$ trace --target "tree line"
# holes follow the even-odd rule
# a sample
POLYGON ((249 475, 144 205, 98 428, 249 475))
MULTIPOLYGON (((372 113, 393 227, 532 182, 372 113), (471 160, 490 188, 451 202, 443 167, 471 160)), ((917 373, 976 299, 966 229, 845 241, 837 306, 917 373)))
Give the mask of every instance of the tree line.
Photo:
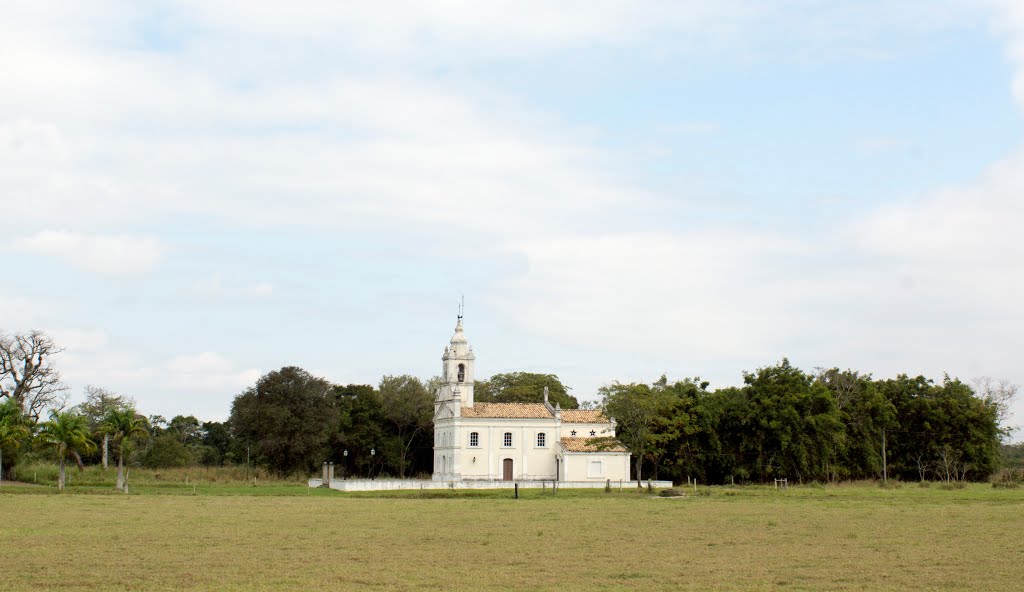
MULTIPOLYGON (((698 378, 669 382, 665 376, 652 383, 613 383, 600 389, 601 400, 585 405, 602 408, 617 424, 618 437, 633 452, 633 476, 707 483, 763 482, 780 477, 798 481, 889 478, 954 481, 987 479, 1000 465, 1000 453, 1013 454, 1020 449, 1002 444, 1009 432, 1002 426, 1018 386, 985 378, 968 384, 946 376, 938 383, 922 376, 879 379, 852 370, 826 369, 805 372, 785 361, 744 374, 743 386, 714 389, 698 378)), ((378 477, 426 477, 433 471, 433 395, 441 379, 422 380, 410 375, 384 376, 377 385, 336 385, 295 366, 269 372, 234 398, 228 421, 201 421, 193 416, 144 416, 130 397, 96 387, 87 387, 83 404, 67 407, 67 392, 51 359, 61 350, 43 332, 9 335, 0 331, 0 475, 11 476, 13 464, 43 454, 63 464, 115 464, 118 468, 117 488, 124 490, 124 467, 258 465, 280 474, 310 473, 324 462, 334 462, 337 476, 378 477)), ((552 402, 567 410, 581 405, 555 374, 501 373, 475 383, 475 399, 480 402, 541 402, 545 386, 552 402)))
POLYGON ((618 437, 634 452, 634 474, 678 481, 693 479, 706 483, 763 482, 781 477, 802 482, 886 478, 956 481, 987 479, 1000 465, 1000 445, 1010 432, 1001 426, 1017 386, 982 378, 972 386, 946 375, 939 383, 923 377, 905 375, 879 380, 852 370, 822 369, 807 373, 785 361, 744 374, 744 386, 709 390, 709 383, 696 378, 671 383, 664 377, 652 384, 613 384, 600 390, 607 413, 618 420, 618 437))

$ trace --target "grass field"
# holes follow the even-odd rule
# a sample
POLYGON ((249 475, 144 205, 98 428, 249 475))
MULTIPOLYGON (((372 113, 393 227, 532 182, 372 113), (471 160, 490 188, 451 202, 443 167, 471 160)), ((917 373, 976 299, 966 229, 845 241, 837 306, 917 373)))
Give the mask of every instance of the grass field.
POLYGON ((560 491, 557 496, 530 489, 517 501, 504 491, 371 494, 343 494, 282 483, 253 486, 245 483, 175 484, 139 485, 129 497, 102 493, 89 487, 61 496, 42 486, 0 489, 0 590, 288 590, 299 589, 490 590, 779 589, 806 590, 1020 590, 1024 585, 1024 490, 975 485, 953 490, 912 485, 886 489, 871 485, 795 487, 783 492, 761 487, 705 488, 683 499, 654 498, 632 492, 560 491))

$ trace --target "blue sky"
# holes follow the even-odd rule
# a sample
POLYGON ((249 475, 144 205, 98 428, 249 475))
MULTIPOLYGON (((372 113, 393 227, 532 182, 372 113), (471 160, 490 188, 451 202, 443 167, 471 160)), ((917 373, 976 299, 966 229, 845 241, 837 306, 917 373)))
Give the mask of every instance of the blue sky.
POLYGON ((6 223, 0 239, 0 328, 47 330, 67 347, 58 362, 76 400, 87 383, 131 394, 146 413, 224 419, 233 397, 265 372, 294 363, 336 382, 374 383, 388 373, 436 374, 461 293, 466 297, 466 331, 478 353, 480 375, 519 370, 557 373, 584 400, 611 380, 640 381, 701 375, 718 387, 740 383, 743 372, 788 357, 803 368, 841 365, 888 378, 899 372, 1024 380, 1018 354, 1024 347, 1024 242, 1018 230, 1023 220, 1024 11, 1011 1, 786 2, 400 2, 385 6, 340 2, 113 2, 4 3, 0 31, 0 202, 6 223))

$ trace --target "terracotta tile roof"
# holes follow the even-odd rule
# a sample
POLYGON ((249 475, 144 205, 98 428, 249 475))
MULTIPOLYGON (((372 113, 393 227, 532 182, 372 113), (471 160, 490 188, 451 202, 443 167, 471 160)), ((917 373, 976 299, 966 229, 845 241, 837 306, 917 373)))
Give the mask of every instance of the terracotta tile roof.
POLYGON ((569 452, 627 452, 627 450, 621 442, 614 438, 606 438, 562 437, 561 442, 564 451, 569 452))
POLYGON ((563 409, 561 412, 562 423, 608 423, 608 419, 604 415, 602 411, 598 410, 568 409, 563 409))
POLYGON ((487 418, 541 419, 554 419, 552 415, 543 404, 519 403, 475 403, 473 407, 462 407, 461 412, 462 417, 487 418))

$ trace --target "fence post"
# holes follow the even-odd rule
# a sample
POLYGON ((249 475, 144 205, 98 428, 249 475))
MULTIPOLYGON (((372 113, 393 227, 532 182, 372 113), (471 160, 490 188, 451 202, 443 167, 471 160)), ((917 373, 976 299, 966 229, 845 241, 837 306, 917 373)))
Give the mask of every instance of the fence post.
POLYGON ((515 499, 518 499, 519 497, 519 487, 518 483, 515 483, 514 486, 515 495, 515 499))

